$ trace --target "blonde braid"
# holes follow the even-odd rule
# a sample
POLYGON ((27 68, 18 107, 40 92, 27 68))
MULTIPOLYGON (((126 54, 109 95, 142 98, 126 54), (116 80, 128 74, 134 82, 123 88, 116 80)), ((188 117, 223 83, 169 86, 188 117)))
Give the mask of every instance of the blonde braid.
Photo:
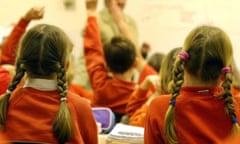
POLYGON ((8 102, 12 92, 20 82, 25 73, 24 65, 22 63, 19 68, 16 68, 16 74, 13 78, 13 79, 10 84, 7 90, 5 95, 0 99, 0 128, 4 128, 5 126, 5 124, 7 116, 8 102))
POLYGON ((227 72, 224 74, 225 78, 225 79, 222 85, 222 88, 223 86, 225 92, 224 93, 222 97, 223 97, 225 106, 225 110, 228 115, 229 115, 232 120, 233 124, 232 132, 235 133, 239 132, 240 130, 237 118, 235 109, 233 105, 233 98, 231 93, 232 77, 231 73, 227 72))
POLYGON ((66 98, 67 90, 67 85, 65 75, 65 70, 63 66, 59 66, 59 70, 57 74, 57 78, 58 88, 57 88, 59 93, 61 102, 60 103, 60 107, 55 119, 53 123, 53 131, 57 138, 59 143, 64 143, 69 140, 73 137, 73 130, 72 123, 71 114, 67 105, 67 96, 66 98))
POLYGON ((175 112, 174 108, 175 108, 176 99, 179 94, 181 87, 184 81, 184 61, 180 59, 179 58, 176 62, 176 65, 173 71, 173 82, 171 86, 172 88, 172 95, 170 101, 170 106, 169 106, 165 116, 164 125, 164 130, 166 134, 168 141, 170 144, 174 144, 178 143, 177 141, 177 137, 175 131, 174 119, 175 112))

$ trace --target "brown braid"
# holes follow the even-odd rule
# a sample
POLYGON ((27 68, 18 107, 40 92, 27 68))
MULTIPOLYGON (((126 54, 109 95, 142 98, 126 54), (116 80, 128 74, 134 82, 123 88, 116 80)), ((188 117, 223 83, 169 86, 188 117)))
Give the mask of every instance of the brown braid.
POLYGON ((16 74, 13 78, 13 79, 10 84, 8 88, 8 90, 4 96, 0 99, 0 127, 3 128, 4 128, 7 115, 8 102, 11 95, 11 93, 16 87, 20 82, 25 73, 24 65, 22 63, 19 68, 16 68, 16 74))
MULTIPOLYGON (((59 143, 63 143, 71 139, 73 135, 73 130, 71 118, 71 114, 69 110, 67 105, 66 100, 61 100, 60 107, 55 119, 53 123, 53 131, 56 136, 58 139, 59 143), (69 119, 71 120, 68 120, 69 119)), ((66 98, 67 85, 65 75, 65 68, 64 70, 63 66, 59 66, 59 70, 57 74, 57 80, 58 86, 57 88, 61 99, 62 98, 66 98)))
MULTIPOLYGON (((173 82, 171 86, 173 91, 172 94, 170 101, 175 103, 176 99, 179 94, 181 87, 184 81, 184 61, 180 59, 179 58, 176 62, 176 65, 173 71, 173 82)), ((167 112, 165 116, 164 125, 164 130, 166 134, 168 141, 171 144, 176 144, 177 142, 177 137, 175 132, 174 121, 174 117, 175 113, 174 112, 175 104, 170 104, 170 106, 168 108, 167 112)))
MULTIPOLYGON (((222 88, 223 86, 225 92, 224 93, 222 97, 223 97, 225 105, 225 110, 228 115, 229 115, 232 120, 236 119, 237 118, 236 116, 235 109, 233 105, 233 98, 231 92, 232 78, 230 73, 226 73, 225 75, 225 79, 222 85, 222 88)), ((233 128, 232 130, 234 133, 239 131, 239 126, 237 122, 233 122, 233 128)))

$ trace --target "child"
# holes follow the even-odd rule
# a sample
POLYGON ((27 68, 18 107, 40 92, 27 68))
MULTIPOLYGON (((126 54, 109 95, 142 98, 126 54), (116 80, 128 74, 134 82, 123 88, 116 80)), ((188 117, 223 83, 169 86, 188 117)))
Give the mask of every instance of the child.
POLYGON ((231 42, 226 33, 219 28, 212 26, 199 26, 191 31, 187 37, 183 46, 183 48, 178 57, 176 58, 173 72, 172 95, 165 95, 155 98, 150 105, 147 112, 145 130, 145 135, 144 139, 145 144, 166 143, 172 144, 179 143, 219 143, 224 139, 232 132, 238 131, 239 125, 237 118, 240 116, 240 101, 239 97, 235 97, 234 102, 231 92, 231 71, 233 52, 231 42))
MULTIPOLYGON (((137 51, 134 44, 134 40, 123 37, 115 37, 108 43, 102 48, 101 40, 100 35, 99 28, 97 24, 96 14, 96 10, 92 9, 88 11, 88 22, 87 26, 85 30, 84 41, 84 52, 86 61, 86 65, 88 73, 90 78, 91 84, 94 90, 93 102, 93 106, 98 106, 107 107, 112 109, 116 116, 116 122, 120 122, 121 116, 125 114, 125 109, 129 98, 131 94, 134 91, 136 84, 132 82, 132 77, 135 70, 137 66, 137 51), (109 71, 114 75, 108 75, 109 71)), ((123 19, 118 19, 119 23, 121 23, 122 33, 128 33, 126 26, 122 20, 123 19)), ((92 0, 96 4, 96 0, 92 0)))
POLYGON ((86 143, 97 144, 97 127, 89 103, 84 99, 67 91, 67 87, 65 73, 71 50, 72 50, 72 44, 66 34, 59 28, 52 25, 40 24, 33 27, 26 33, 21 41, 16 61, 16 73, 6 92, 5 96, 1 97, 0 102, 0 125, 10 142, 19 142, 58 143, 65 143, 65 142, 74 144, 79 143, 86 143), (23 87, 17 87, 19 83, 26 73, 26 81, 23 87))
POLYGON ((169 84, 172 79, 172 75, 173 63, 175 59, 176 54, 181 50, 180 46, 179 48, 175 48, 173 49, 163 58, 159 76, 151 75, 145 78, 145 79, 141 84, 138 89, 135 90, 132 94, 126 109, 130 117, 129 124, 137 126, 144 127, 146 114, 147 109, 150 103, 156 96, 171 93, 170 89, 169 88, 169 84), (154 86, 157 91, 153 93, 149 90, 151 86, 154 86))

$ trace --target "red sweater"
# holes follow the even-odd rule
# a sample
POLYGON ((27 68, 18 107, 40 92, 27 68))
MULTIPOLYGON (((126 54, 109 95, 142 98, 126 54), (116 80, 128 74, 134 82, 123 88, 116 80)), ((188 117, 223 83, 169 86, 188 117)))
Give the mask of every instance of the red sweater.
POLYGON ((6 92, 6 91, 11 80, 11 76, 9 72, 9 71, 4 68, 0 66, 0 95, 6 92))
POLYGON ((93 100, 92 102, 93 106, 100 106, 107 107, 111 108, 113 112, 121 113, 125 113, 125 108, 129 98, 132 92, 134 91, 135 85, 133 82, 130 82, 124 81, 115 77, 108 76, 108 72, 105 67, 105 63, 103 51, 100 36, 99 29, 97 23, 96 18, 92 17, 88 18, 88 22, 87 26, 85 30, 84 41, 84 49, 86 61, 87 70, 90 78, 91 84, 94 90, 93 100))
MULTIPOLYGON (((10 141, 26 141, 50 143, 52 144, 57 143, 57 139, 54 136, 52 130, 52 124, 60 105, 60 99, 57 91, 42 91, 38 90, 28 87, 24 88, 20 88, 15 90, 11 96, 9 104, 6 125, 6 129, 5 133, 10 141)), ((67 103, 71 113, 73 125, 74 132, 73 139, 66 143, 71 144, 98 144, 97 135, 97 130, 96 123, 89 104, 86 100, 72 93, 68 92, 67 99, 67 103)))
POLYGON ((12 66, 15 62, 17 48, 21 37, 24 34, 27 27, 30 21, 26 21, 25 19, 21 18, 17 24, 14 28, 11 33, 7 38, 5 42, 3 43, 2 48, 2 52, 0 58, 0 64, 12 64, 12 66))
MULTIPOLYGON (((100 106, 107 107, 111 108, 113 112, 120 113, 126 113, 125 110, 127 104, 131 94, 135 89, 136 84, 132 82, 127 82, 113 76, 113 77, 109 76, 106 68, 105 65, 104 55, 101 42, 99 30, 97 23, 97 21, 95 17, 90 17, 92 18, 88 18, 88 22, 87 26, 85 30, 84 39, 84 49, 86 61, 87 70, 90 78, 91 84, 94 90, 93 100, 92 102, 93 106, 100 106)), ((146 65, 142 71, 140 75, 141 75, 141 79, 143 79, 148 75, 157 73, 154 70, 152 71, 150 66, 146 65)))
MULTIPOLYGON (((149 64, 145 64, 145 65, 141 72, 140 71, 139 81, 138 79, 138 84, 141 84, 144 80, 146 76, 151 75, 158 75, 158 74, 149 64)), ((154 88, 151 89, 154 90, 154 88)))
MULTIPOLYGON (((223 100, 215 97, 213 93, 216 93, 217 88, 197 87, 194 88, 190 87, 183 87, 179 95, 176 100, 175 111, 175 127, 178 140, 179 144, 191 144, 196 143, 202 144, 219 143, 225 139, 231 132, 233 124, 231 118, 225 113, 225 109, 223 100)), ((167 143, 166 136, 165 138, 163 130, 164 124, 164 119, 166 111, 169 105, 170 95, 163 95, 155 98, 150 105, 147 112, 145 127, 145 144, 158 144, 167 143)), ((236 97, 235 108, 238 119, 240 118, 240 107, 239 103, 240 101, 240 97, 236 97)))

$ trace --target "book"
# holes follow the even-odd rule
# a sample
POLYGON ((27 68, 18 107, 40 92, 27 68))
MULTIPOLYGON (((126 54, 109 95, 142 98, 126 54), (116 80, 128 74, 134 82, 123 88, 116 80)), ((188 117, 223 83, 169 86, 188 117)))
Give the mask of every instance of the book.
POLYGON ((112 130, 108 135, 106 142, 106 144, 143 144, 144 142, 144 128, 135 126, 133 126, 119 123, 115 125, 115 126, 112 130))

